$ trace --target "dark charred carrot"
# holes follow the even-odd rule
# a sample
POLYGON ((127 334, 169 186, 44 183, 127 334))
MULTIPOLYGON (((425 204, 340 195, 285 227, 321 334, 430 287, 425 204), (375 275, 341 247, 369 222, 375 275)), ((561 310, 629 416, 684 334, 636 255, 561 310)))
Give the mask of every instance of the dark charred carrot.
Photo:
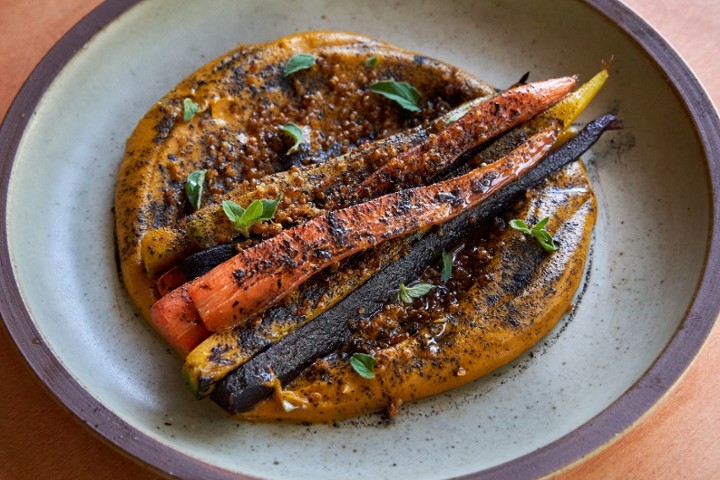
MULTIPOLYGON (((539 133, 504 158, 490 165, 453 179, 425 187, 404 190, 338 211, 333 211, 280 234, 240 253, 203 276, 187 284, 187 290, 206 328, 211 331, 218 331, 242 324, 250 316, 267 309, 312 275, 354 253, 373 247, 386 240, 406 235, 452 219, 464 210, 482 202, 503 186, 512 181, 533 167, 551 147, 558 134, 553 127, 539 133)), ((163 298, 153 308, 153 312, 163 310, 163 298)))
POLYGON ((605 130, 620 127, 614 115, 606 115, 591 122, 574 138, 544 158, 536 168, 504 187, 486 202, 466 211, 446 224, 443 233, 432 231, 423 237, 406 256, 385 268, 333 307, 238 368, 218 383, 212 399, 231 414, 246 411, 259 401, 272 396, 274 389, 273 381, 277 380, 282 388, 289 383, 315 360, 331 353, 341 346, 349 337, 348 319, 361 315, 366 318, 372 317, 396 292, 387 286, 415 281, 429 264, 472 232, 475 225, 482 225, 482 220, 490 218, 528 189, 536 185, 543 179, 579 157, 596 142, 605 130))
POLYGON ((562 77, 560 78, 520 85, 502 92, 491 99, 476 106, 436 135, 431 135, 426 142, 416 146, 391 160, 375 172, 363 182, 358 191, 359 197, 368 197, 380 195, 393 189, 397 190, 426 183, 439 173, 447 169, 461 154, 530 119, 562 99, 575 87, 576 77, 562 77))

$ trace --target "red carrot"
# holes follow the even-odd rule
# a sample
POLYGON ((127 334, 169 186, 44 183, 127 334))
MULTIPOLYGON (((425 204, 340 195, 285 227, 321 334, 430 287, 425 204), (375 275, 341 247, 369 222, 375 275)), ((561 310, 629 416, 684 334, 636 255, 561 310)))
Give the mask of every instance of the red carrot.
POLYGON ((358 197, 371 197, 380 195, 393 189, 398 190, 427 183, 437 174, 446 170, 463 153, 530 119, 565 97, 576 85, 576 77, 562 77, 554 79, 522 85, 503 91, 494 97, 477 105, 436 135, 431 135, 428 140, 412 148, 386 163, 363 182, 358 191, 358 197))

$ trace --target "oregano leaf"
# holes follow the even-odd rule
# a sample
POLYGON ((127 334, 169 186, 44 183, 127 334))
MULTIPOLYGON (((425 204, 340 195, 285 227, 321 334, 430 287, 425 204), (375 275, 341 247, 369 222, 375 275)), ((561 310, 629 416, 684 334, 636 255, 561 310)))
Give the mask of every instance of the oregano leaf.
POLYGON ((199 108, 198 104, 194 102, 189 98, 185 98, 183 101, 183 121, 187 122, 196 114, 199 108))
POLYGON ((184 186, 188 201, 193 207, 196 210, 200 209, 205 178, 207 170, 203 170, 192 171, 188 176, 184 186))
POLYGON ((375 54, 364 61, 364 66, 368 68, 372 68, 376 66, 378 62, 378 58, 375 54))
POLYGON ((424 283, 418 283, 411 286, 406 286, 402 283, 399 285, 398 298, 402 303, 409 304, 416 298, 420 297, 428 293, 434 287, 432 284, 424 283))
POLYGON ((304 70, 309 68, 314 65, 316 61, 316 57, 314 55, 305 53, 300 53, 293 56, 286 64, 284 68, 283 75, 286 77, 298 71, 304 70))
POLYGON ((390 80, 391 81, 380 81, 375 83, 370 86, 370 91, 381 95, 396 102, 403 108, 410 111, 417 112, 421 110, 418 106, 418 102, 421 96, 417 89, 407 82, 398 82, 390 80))
POLYGON ((441 279, 443 283, 447 283, 452 275, 453 262, 452 255, 447 252, 442 252, 442 260, 441 279))
POLYGON ((360 376, 367 379, 371 379, 375 378, 374 368, 378 361, 371 355, 360 353, 354 353, 349 360, 352 367, 360 376))
POLYGON ((279 129, 290 136, 295 142, 287 152, 287 154, 291 154, 298 150, 299 146, 303 143, 307 143, 307 140, 302 129, 297 125, 293 123, 283 124, 279 129))

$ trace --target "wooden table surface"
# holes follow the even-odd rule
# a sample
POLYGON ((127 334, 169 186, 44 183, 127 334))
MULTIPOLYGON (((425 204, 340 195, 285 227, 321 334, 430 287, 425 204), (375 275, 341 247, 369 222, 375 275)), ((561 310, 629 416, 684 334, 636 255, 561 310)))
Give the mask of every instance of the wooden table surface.
MULTIPOLYGON (((720 346, 720 329, 716 326, 698 358, 687 373, 659 404, 613 444, 565 472, 561 478, 602 479, 703 479, 720 478, 720 346)), ((0 423, 0 480, 19 479, 92 480, 113 479, 156 480, 160 477, 117 451, 88 430, 49 394, 26 365, 5 330, 0 327, 0 365, 4 365, 4 379, 0 384, 0 397, 3 401, 0 423)), ((0 118, 4 116, 13 98, 32 69, 59 38, 88 12, 101 2, 97 0, 0 0, 0 118)), ((715 0, 624 0, 627 4, 657 29, 679 52, 698 76, 716 105, 720 105, 720 3, 715 0)))

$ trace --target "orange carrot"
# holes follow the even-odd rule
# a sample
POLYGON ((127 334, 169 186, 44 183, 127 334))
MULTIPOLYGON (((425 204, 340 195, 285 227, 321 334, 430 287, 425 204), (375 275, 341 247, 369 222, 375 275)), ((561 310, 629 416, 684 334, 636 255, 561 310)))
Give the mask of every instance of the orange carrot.
POLYGON ((155 327, 159 332, 171 345, 177 351, 184 357, 210 334, 203 324, 195 307, 191 300, 187 290, 187 284, 184 284, 163 297, 151 307, 151 314, 155 327))
POLYGON ((554 79, 522 85, 503 91, 494 97, 477 105, 456 121, 437 134, 429 137, 427 141, 412 148, 391 160, 367 178, 358 189, 358 194, 361 198, 380 195, 393 189, 398 190, 426 183, 439 173, 446 170, 461 154, 530 119, 562 99, 575 87, 576 77, 562 77, 554 79))
MULTIPOLYGON (((409 234, 452 219, 463 210, 478 204, 537 164, 553 144, 557 134, 555 128, 549 128, 537 134, 508 155, 488 166, 476 169, 462 176, 429 186, 405 190, 337 211, 332 211, 280 234, 242 252, 204 275, 183 285, 208 331, 219 331, 241 324, 250 316, 261 312, 273 305, 309 277, 330 265, 359 251, 373 247, 386 240, 409 234)), ((167 319, 166 309, 176 308, 176 302, 187 300, 183 293, 167 299, 163 298, 153 306, 153 318, 167 319)))
POLYGON ((155 287, 160 296, 164 296, 187 281, 186 277, 182 270, 178 266, 174 266, 159 277, 156 283, 155 287))

